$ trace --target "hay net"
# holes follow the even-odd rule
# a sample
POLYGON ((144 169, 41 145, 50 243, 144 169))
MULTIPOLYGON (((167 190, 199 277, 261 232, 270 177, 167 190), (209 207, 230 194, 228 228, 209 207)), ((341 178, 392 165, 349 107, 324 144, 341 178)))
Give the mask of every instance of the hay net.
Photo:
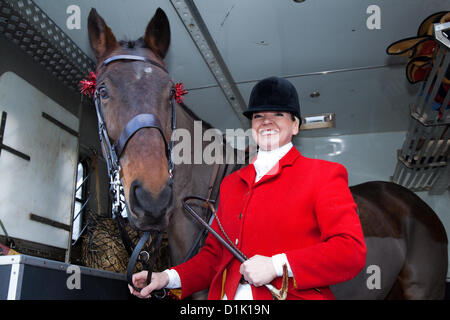
MULTIPOLYGON (((115 219, 103 217, 88 210, 87 219, 88 226, 82 240, 81 258, 83 265, 91 268, 125 274, 129 258, 121 237, 117 222, 115 219)), ((169 260, 167 236, 165 235, 162 241, 161 246, 157 254, 154 271, 161 271, 169 267, 169 260)), ((126 222, 125 229, 134 247, 136 245, 143 233, 134 229, 126 222)), ((135 267, 135 273, 143 269, 142 264, 138 262, 135 267)), ((151 256, 155 252, 150 252, 151 256)))

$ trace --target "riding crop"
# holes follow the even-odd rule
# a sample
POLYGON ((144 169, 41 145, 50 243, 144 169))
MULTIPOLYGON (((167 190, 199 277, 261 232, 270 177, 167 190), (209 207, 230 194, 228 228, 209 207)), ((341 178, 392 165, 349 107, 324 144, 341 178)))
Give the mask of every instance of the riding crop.
MULTIPOLYGON (((197 221, 204 227, 228 250, 232 253, 235 258, 242 263, 249 259, 244 254, 234 247, 221 236, 189 206, 186 202, 193 199, 198 200, 202 200, 208 205, 209 205, 214 215, 216 213, 212 204, 214 201, 195 196, 191 196, 183 198, 183 205, 186 211, 197 221)), ((273 298, 279 300, 285 300, 287 296, 288 282, 288 273, 286 264, 283 264, 283 278, 282 285, 281 289, 276 289, 273 285, 269 284, 264 285, 271 293, 273 298)))

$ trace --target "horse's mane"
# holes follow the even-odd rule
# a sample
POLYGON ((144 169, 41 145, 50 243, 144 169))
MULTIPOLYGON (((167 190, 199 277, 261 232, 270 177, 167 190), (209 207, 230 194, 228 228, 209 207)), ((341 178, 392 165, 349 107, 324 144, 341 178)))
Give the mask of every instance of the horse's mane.
POLYGON ((123 40, 119 41, 120 46, 126 49, 143 48, 148 48, 148 47, 142 37, 138 38, 140 39, 134 40, 123 40))
POLYGON ((206 128, 207 129, 213 128, 213 126, 209 123, 200 118, 188 107, 183 103, 180 104, 180 105, 184 110, 186 113, 197 121, 202 121, 202 123, 206 128))

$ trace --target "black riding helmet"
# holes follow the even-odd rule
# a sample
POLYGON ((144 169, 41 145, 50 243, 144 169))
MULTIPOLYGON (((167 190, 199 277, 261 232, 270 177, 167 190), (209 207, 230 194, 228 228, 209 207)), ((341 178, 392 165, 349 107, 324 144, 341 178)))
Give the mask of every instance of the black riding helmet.
POLYGON ((252 90, 249 101, 248 111, 243 112, 243 115, 250 119, 252 118, 252 114, 256 112, 275 111, 289 112, 299 118, 301 125, 301 116, 298 95, 296 89, 293 84, 284 78, 276 77, 270 77, 262 80, 257 83, 252 90))

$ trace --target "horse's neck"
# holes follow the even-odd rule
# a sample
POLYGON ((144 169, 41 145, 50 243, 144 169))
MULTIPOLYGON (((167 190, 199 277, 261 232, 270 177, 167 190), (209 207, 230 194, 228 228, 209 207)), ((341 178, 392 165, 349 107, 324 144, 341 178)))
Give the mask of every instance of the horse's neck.
MULTIPOLYGON (((200 164, 186 163, 176 164, 174 170, 174 208, 171 215, 171 220, 169 226, 169 243, 170 247, 172 264, 176 265, 182 262, 201 230, 199 225, 190 219, 184 211, 182 202, 184 197, 194 195, 203 197, 207 197, 208 181, 212 171, 213 165, 208 165, 203 162, 200 164)), ((201 137, 194 136, 194 121, 200 121, 192 112, 177 104, 176 107, 177 125, 177 129, 183 129, 183 134, 189 133, 190 137, 183 136, 181 139, 190 138, 190 144, 193 152, 194 139, 200 139, 202 146, 203 144, 202 138, 204 131, 208 128, 202 123, 201 137)), ((203 210, 198 212, 198 205, 194 208, 199 214, 203 214, 203 210)), ((178 143, 187 143, 179 140, 175 145, 174 149, 176 149, 178 143)), ((194 155, 191 151, 191 163, 194 159, 194 155)), ((174 151, 175 158, 178 151, 174 151)))
MULTIPOLYGON (((176 264, 181 263, 200 231, 199 225, 187 217, 182 206, 182 201, 184 197, 194 195, 204 197, 209 195, 208 191, 211 181, 215 180, 210 194, 212 200, 217 200, 218 192, 222 178, 239 167, 236 163, 236 157, 233 148, 227 144, 223 144, 223 156, 220 167, 214 179, 213 171, 216 165, 214 164, 206 164, 203 158, 203 152, 205 148, 212 141, 203 141, 203 135, 205 131, 211 128, 209 124, 201 122, 201 136, 194 136, 194 121, 200 121, 192 112, 177 104, 177 128, 187 130, 190 134, 191 139, 190 144, 193 152, 194 144, 200 143, 202 146, 201 150, 197 150, 202 158, 201 164, 180 164, 175 166, 174 177, 175 177, 174 190, 174 208, 169 230, 169 240, 171 252, 172 263, 176 264), (232 159, 232 163, 226 164, 227 152, 233 152, 232 159), (194 141, 194 139, 200 139, 200 141, 194 141)), ((197 205, 196 210, 199 214, 204 214, 207 210, 203 210, 197 205)), ((216 138, 220 140, 224 137, 218 132, 216 138)))
POLYGON ((183 129, 190 133, 190 140, 191 154, 190 163, 178 165, 181 177, 189 176, 189 180, 182 183, 182 185, 189 184, 189 192, 196 193, 200 195, 206 192, 207 187, 206 182, 213 166, 205 164, 203 160, 203 152, 206 142, 203 141, 203 135, 206 130, 210 128, 209 124, 206 123, 201 120, 191 111, 184 106, 177 104, 177 129, 183 129), (194 164, 194 160, 198 160, 201 156, 201 163, 194 164), (201 150, 194 149, 200 142, 201 150), (201 124, 201 132, 194 132, 199 131, 198 129, 199 121, 201 124), (197 130, 193 129, 197 126, 197 130), (199 154, 194 154, 195 151, 199 154), (198 124, 195 124, 196 120, 198 124))

